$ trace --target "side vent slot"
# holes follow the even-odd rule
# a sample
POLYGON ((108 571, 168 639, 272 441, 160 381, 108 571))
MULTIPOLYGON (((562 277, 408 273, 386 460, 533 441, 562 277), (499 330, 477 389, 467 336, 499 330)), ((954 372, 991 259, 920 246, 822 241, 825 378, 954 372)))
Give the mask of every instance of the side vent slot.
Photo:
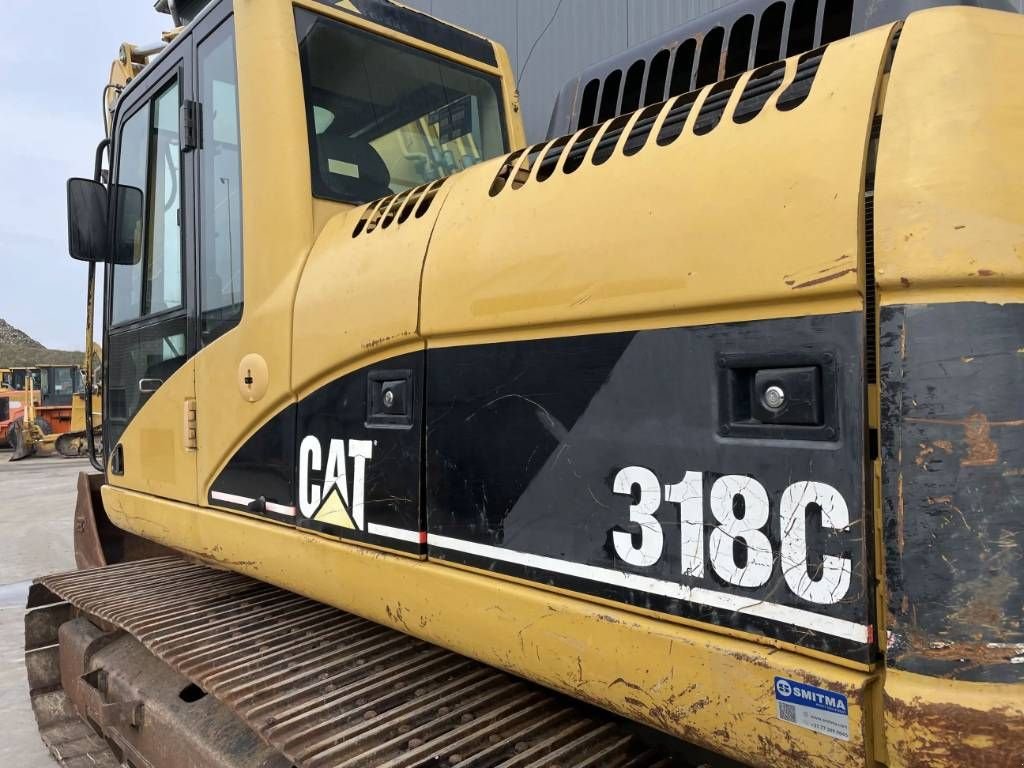
POLYGON ((592 126, 585 129, 577 135, 576 139, 569 149, 563 167, 563 173, 567 174, 571 174, 581 166, 588 150, 595 137, 600 131, 603 126, 592 126))
POLYGON ((826 48, 822 47, 803 54, 798 60, 794 81, 781 93, 777 103, 777 108, 782 111, 788 111, 794 109, 804 102, 808 96, 826 48))
POLYGON ((624 156, 632 156, 641 150, 646 143, 658 116, 664 107, 664 104, 655 104, 644 109, 631 129, 624 146, 623 152, 624 156))
POLYGON ((383 217, 380 226, 383 229, 387 229, 395 219, 399 210, 404 202, 413 190, 410 189, 397 195, 394 200, 388 208, 383 217))
POLYGON ((671 107, 658 133, 657 142, 658 146, 665 146, 672 143, 681 133, 694 102, 699 94, 699 91, 692 91, 676 98, 671 107))
POLYGON ((496 196, 502 190, 516 165, 518 160, 525 150, 521 149, 508 155, 500 167, 490 187, 489 194, 492 197, 496 196))
POLYGON ((600 110, 598 118, 599 123, 610 119, 616 115, 616 109, 618 105, 621 80, 622 79, 621 70, 615 70, 607 76, 604 82, 600 102, 600 110))
POLYGON ((671 53, 668 49, 661 49, 652 59, 649 69, 644 101, 645 106, 661 103, 665 98, 665 89, 667 81, 668 67, 671 53))
POLYGON ((787 57, 808 51, 814 46, 815 26, 817 11, 817 0, 795 0, 792 6, 787 53, 787 57))
POLYGON ((511 184, 512 190, 517 189, 523 186, 529 178, 532 169, 541 151, 545 145, 544 143, 539 143, 530 148, 527 155, 514 172, 511 184))
POLYGON ((358 236, 364 229, 368 221, 376 209, 380 204, 380 200, 375 204, 368 204, 365 208, 353 231, 352 236, 354 238, 358 236))
POLYGON ((426 189, 426 185, 422 185, 413 189, 410 193, 397 219, 399 225, 405 222, 413 212, 420 197, 426 189))
POLYGON ((631 119, 631 115, 624 115, 614 119, 609 123, 608 127, 599 140, 592 157, 592 164, 596 166, 600 165, 607 161, 612 155, 625 127, 631 119))
POLYGON ((545 182, 554 172, 565 145, 569 142, 571 136, 567 135, 559 138, 552 142, 540 163, 537 173, 537 182, 545 182))
POLYGON ((634 62, 628 69, 625 80, 619 113, 631 113, 640 107, 641 96, 646 63, 642 58, 634 62))
POLYGON ((415 214, 416 219, 422 217, 429 209, 438 190, 444 182, 444 179, 440 179, 431 183, 422 197, 415 214))
POLYGON ((691 90, 692 77, 696 48, 696 40, 690 39, 684 42, 677 48, 673 64, 670 96, 685 94, 691 90))
POLYGON ((582 127, 592 125, 596 122, 597 99, 601 83, 600 79, 594 78, 589 81, 585 87, 582 96, 579 116, 578 121, 578 127, 582 127))
POLYGON ((733 77, 715 84, 710 90, 702 105, 694 124, 693 130, 695 135, 705 135, 714 129, 720 121, 739 77, 733 77))
POLYGON ((754 15, 748 14, 741 17, 732 27, 729 37, 726 54, 725 73, 726 77, 740 74, 748 69, 754 22, 754 15))
POLYGON ((781 58, 781 50, 786 10, 786 4, 780 0, 769 6, 761 16, 757 37, 754 66, 759 66, 777 61, 781 58))
POLYGON ((377 226, 383 214, 395 196, 389 196, 381 200, 376 209, 365 230, 366 235, 367 234, 371 233, 377 226))
POLYGON ((719 75, 722 56, 722 51, 724 40, 724 27, 715 27, 709 31, 702 41, 695 85, 696 89, 715 82, 719 79, 719 75))
POLYGON ((849 36, 852 30, 853 8, 853 0, 826 0, 819 45, 824 45, 849 36))
POLYGON ((748 122, 758 115, 772 95, 782 84, 785 74, 785 64, 781 61, 759 68, 753 72, 746 85, 733 115, 734 122, 741 124, 748 122))

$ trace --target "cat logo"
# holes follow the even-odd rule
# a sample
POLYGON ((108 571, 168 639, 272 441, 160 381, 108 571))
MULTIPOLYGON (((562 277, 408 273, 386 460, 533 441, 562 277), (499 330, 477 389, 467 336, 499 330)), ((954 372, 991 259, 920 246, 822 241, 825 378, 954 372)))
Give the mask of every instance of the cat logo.
POLYGON ((372 456, 373 445, 372 441, 351 439, 347 441, 340 439, 330 439, 325 466, 323 462, 323 451, 319 438, 309 435, 301 441, 299 451, 299 510, 305 518, 348 529, 365 530, 364 511, 365 476, 366 463, 372 456), (323 486, 311 482, 310 472, 324 472, 323 486), (352 459, 352 480, 350 494, 348 478, 348 459, 352 459))

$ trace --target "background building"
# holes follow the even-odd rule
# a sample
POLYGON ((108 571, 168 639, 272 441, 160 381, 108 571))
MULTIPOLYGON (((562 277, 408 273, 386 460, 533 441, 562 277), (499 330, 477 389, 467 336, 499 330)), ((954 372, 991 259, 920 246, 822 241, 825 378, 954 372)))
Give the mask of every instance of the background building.
MULTIPOLYGON (((728 0, 400 0, 405 4, 497 40, 505 46, 517 77, 528 143, 538 142, 545 137, 556 96, 566 81, 587 66, 728 4, 728 0)), ((1011 0, 1018 9, 1024 10, 1024 0, 1011 0)))

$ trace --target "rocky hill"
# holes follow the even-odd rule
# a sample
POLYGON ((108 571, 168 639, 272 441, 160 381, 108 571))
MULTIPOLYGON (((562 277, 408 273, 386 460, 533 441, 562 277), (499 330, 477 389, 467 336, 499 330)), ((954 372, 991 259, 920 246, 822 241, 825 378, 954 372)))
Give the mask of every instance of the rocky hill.
POLYGON ((49 349, 19 329, 0 318, 0 368, 18 366, 48 364, 80 364, 83 356, 82 352, 49 349))

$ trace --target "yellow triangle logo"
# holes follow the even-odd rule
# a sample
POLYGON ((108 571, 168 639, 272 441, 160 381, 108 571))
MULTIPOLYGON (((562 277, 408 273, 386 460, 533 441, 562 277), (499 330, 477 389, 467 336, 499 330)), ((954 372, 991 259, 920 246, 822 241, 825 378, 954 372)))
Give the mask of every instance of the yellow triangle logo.
POLYGON ((342 9, 350 12, 359 14, 361 12, 354 5, 350 0, 341 0, 334 4, 342 9))
POLYGON ((331 490, 323 500, 320 506, 314 514, 313 519, 319 522, 349 529, 357 529, 341 496, 337 485, 332 485, 331 490))

